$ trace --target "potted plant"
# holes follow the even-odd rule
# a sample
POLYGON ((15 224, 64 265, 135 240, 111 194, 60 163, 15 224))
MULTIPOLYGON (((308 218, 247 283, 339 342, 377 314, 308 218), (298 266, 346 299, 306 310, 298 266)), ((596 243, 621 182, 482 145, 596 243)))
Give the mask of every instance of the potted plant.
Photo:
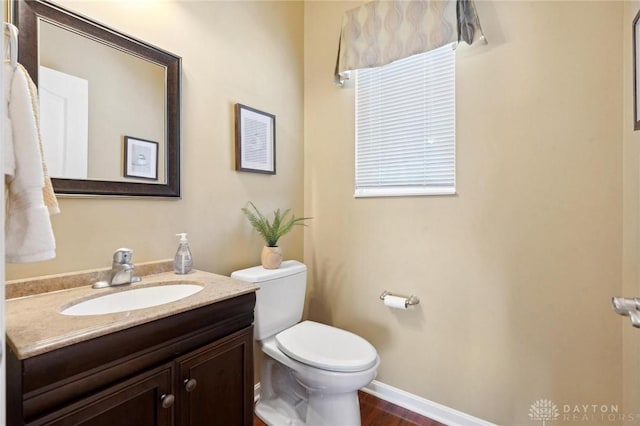
POLYGON ((282 261, 282 249, 277 245, 279 238, 286 234, 296 225, 307 226, 302 222, 311 218, 296 218, 293 214, 289 217, 290 208, 282 212, 277 208, 273 213, 273 220, 270 222, 257 208, 251 201, 248 206, 241 209, 253 227, 262 237, 265 241, 261 257, 262 266, 266 269, 275 269, 279 268, 282 261))

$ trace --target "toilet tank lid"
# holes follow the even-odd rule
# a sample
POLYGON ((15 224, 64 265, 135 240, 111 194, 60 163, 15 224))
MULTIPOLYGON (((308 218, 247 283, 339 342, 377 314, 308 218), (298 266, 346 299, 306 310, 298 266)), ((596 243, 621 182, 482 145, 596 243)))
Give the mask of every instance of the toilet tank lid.
POLYGON ((272 280, 293 275, 307 271, 306 265, 294 260, 290 260, 288 261, 283 261, 279 269, 266 269, 261 266, 258 266, 236 271, 231 274, 231 278, 251 283, 258 283, 272 280))

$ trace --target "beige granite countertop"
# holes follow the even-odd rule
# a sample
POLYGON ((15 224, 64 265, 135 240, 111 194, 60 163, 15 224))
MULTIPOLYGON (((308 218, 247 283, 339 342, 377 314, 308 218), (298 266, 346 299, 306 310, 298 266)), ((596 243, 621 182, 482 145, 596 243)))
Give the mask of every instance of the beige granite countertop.
POLYGON ((84 341, 213 303, 256 291, 258 286, 211 273, 195 270, 185 275, 178 275, 171 271, 142 276, 142 281, 136 284, 100 289, 93 289, 90 282, 83 286, 42 293, 8 299, 5 308, 7 341, 20 359, 24 359, 76 343, 84 341), (154 285, 165 285, 177 283, 189 283, 204 286, 202 291, 177 301, 153 307, 112 314, 85 316, 63 316, 60 311, 78 302, 106 294, 154 285))

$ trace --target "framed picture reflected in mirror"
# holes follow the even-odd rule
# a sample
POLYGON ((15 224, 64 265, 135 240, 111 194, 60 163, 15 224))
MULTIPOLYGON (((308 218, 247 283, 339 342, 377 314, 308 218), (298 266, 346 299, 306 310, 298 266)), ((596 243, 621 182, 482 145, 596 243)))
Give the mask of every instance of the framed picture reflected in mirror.
POLYGON ((158 151, 159 143, 129 136, 124 136, 124 176, 131 178, 140 178, 154 180, 158 180, 158 151))

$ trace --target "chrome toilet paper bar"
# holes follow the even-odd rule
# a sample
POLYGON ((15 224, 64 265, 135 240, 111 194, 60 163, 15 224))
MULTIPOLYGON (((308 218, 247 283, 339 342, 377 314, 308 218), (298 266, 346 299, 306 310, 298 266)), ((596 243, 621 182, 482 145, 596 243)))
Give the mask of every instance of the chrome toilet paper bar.
POLYGON ((393 296, 403 298, 405 299, 405 309, 409 306, 411 306, 419 304, 419 298, 413 295, 406 297, 408 296, 403 296, 391 293, 391 292, 384 290, 380 296, 380 300, 384 301, 386 296, 393 296))

